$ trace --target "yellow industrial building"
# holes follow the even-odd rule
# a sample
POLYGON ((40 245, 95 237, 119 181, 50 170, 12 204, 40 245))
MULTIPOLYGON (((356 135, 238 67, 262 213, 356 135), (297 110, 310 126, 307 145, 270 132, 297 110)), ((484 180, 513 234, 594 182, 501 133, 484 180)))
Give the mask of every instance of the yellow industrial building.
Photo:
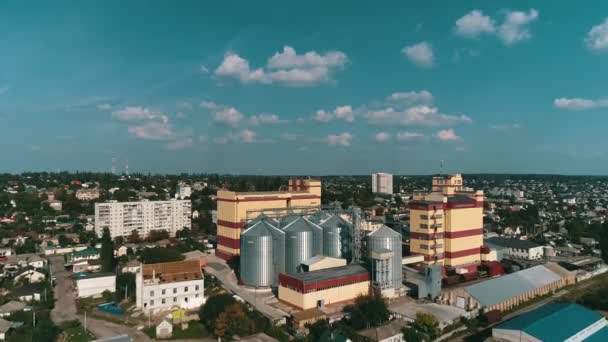
POLYGON ((248 221, 263 214, 272 212, 273 216, 291 213, 301 213, 320 208, 321 204, 321 181, 310 179, 290 179, 287 191, 249 192, 238 192, 221 190, 217 192, 217 210, 218 214, 217 229, 217 244, 216 255, 224 259, 229 260, 240 254, 240 235, 242 229, 248 221))
POLYGON ((475 266, 481 262, 480 250, 483 245, 483 207, 484 199, 483 192, 465 188, 461 174, 454 175, 433 177, 432 184, 432 191, 428 193, 416 193, 409 204, 410 212, 410 250, 411 254, 424 256, 425 263, 436 263, 448 266, 457 267, 475 266))

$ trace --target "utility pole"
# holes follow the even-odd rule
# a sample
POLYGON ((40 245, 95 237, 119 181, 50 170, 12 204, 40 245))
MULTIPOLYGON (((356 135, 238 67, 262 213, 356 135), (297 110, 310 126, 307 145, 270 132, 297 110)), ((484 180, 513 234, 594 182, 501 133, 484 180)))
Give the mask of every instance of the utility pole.
POLYGON ((84 315, 84 328, 86 332, 87 329, 87 315, 85 310, 84 315))

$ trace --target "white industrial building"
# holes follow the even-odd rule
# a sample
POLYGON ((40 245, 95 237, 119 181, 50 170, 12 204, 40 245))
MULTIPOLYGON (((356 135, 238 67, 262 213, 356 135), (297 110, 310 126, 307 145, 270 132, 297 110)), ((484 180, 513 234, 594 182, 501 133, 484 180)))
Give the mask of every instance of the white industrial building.
POLYGON ((147 200, 135 202, 121 202, 113 201, 95 204, 95 230, 98 235, 101 236, 105 227, 109 229, 112 237, 120 236, 127 237, 135 230, 143 238, 147 237, 150 231, 155 230, 166 230, 172 238, 175 236, 176 232, 185 228, 190 229, 191 225, 191 204, 190 200, 148 201, 147 200))
POLYGON ((386 194, 393 195, 393 175, 386 173, 373 173, 372 176, 372 193, 386 194))
POLYGON ((521 240, 513 238, 497 237, 492 237, 484 240, 484 244, 491 248, 496 249, 500 260, 505 256, 509 256, 513 258, 529 260, 535 260, 542 259, 544 255, 544 247, 530 240, 521 240))
POLYGON ((136 274, 136 306, 145 311, 150 311, 154 313, 177 307, 184 309, 194 309, 199 307, 204 304, 204 277, 199 260, 182 261, 153 264, 144 264, 136 274))
POLYGON ((113 273, 93 273, 93 274, 83 277, 77 279, 76 282, 77 298, 98 297, 102 296, 103 292, 108 291, 112 293, 116 291, 116 275, 113 273))

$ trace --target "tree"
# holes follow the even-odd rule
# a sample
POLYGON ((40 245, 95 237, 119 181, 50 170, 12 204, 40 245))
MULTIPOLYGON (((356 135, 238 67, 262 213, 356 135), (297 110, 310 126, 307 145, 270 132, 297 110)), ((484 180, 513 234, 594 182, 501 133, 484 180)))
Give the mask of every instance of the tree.
POLYGON ((129 272, 127 273, 121 273, 117 275, 116 280, 116 300, 119 302, 125 299, 126 294, 127 299, 131 300, 135 298, 136 284, 135 278, 135 274, 129 272))
POLYGON ((379 326, 388 321, 390 317, 390 313, 387 304, 385 300, 378 291, 374 291, 371 295, 365 296, 360 296, 355 299, 354 305, 348 306, 344 309, 346 313, 350 314, 350 323, 354 329, 362 329, 379 326))
POLYGON ((141 239, 137 230, 132 230, 131 234, 127 237, 127 241, 130 243, 138 243, 142 240, 141 239))
POLYGON ((600 231, 599 238, 599 243, 601 254, 601 256, 604 261, 604 262, 608 263, 608 223, 604 223, 602 226, 602 230, 600 231))
POLYGON ((73 244, 73 241, 65 236, 65 235, 62 234, 58 236, 58 242, 61 247, 65 247, 73 244))
POLYGON ((417 312, 415 320, 410 326, 404 329, 404 336, 407 341, 434 341, 440 336, 441 332, 438 321, 433 315, 421 312, 417 312))
POLYGON ((153 230, 149 232, 147 240, 150 242, 154 242, 169 238, 169 234, 166 230, 162 229, 164 230, 153 230))
POLYGON ((236 303, 236 300, 229 294, 224 293, 224 294, 215 295, 208 298, 204 306, 201 307, 199 311, 199 317, 201 322, 206 326, 209 331, 215 331, 216 321, 222 312, 224 312, 225 308, 232 304, 236 303))
POLYGON ((141 259, 144 264, 157 263, 177 261, 180 261, 184 259, 184 257, 178 249, 173 247, 169 247, 165 248, 156 247, 154 248, 146 248, 141 251, 140 256, 141 259))
POLYGON ((124 244, 124 238, 122 236, 118 236, 114 238, 114 243, 116 246, 120 246, 124 244))
POLYGON ((580 219, 576 218, 566 223, 565 227, 568 232, 568 235, 571 242, 576 243, 580 243, 580 239, 582 235, 584 228, 584 222, 580 219))
POLYGON ((102 272, 114 272, 114 248, 109 229, 108 228, 104 228, 101 240, 102 244, 100 254, 101 264, 101 268, 102 272))

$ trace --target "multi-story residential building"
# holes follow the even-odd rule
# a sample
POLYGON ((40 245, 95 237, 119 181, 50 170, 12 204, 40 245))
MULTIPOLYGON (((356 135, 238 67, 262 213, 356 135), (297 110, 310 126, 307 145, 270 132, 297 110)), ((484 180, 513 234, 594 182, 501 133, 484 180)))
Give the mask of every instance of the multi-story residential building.
POLYGON ((98 188, 93 188, 89 189, 78 189, 75 194, 76 198, 80 200, 87 201, 98 199, 100 196, 100 192, 98 188))
POLYGON ((190 198, 191 194, 191 187, 187 184, 183 183, 179 183, 176 189, 176 198, 181 199, 183 199, 190 198))
POLYGON ((199 260, 189 260, 183 261, 153 264, 146 264, 142 265, 136 274, 136 306, 141 309, 153 313, 177 307, 185 309, 194 309, 204 304, 204 277, 199 260))
POLYGON ((171 237, 175 236, 176 232, 185 228, 190 229, 191 225, 191 200, 149 201, 145 200, 137 202, 119 202, 113 201, 95 204, 95 231, 100 237, 106 227, 109 229, 112 237, 121 236, 126 237, 130 235, 133 231, 137 231, 140 237, 145 238, 152 230, 166 230, 171 237))
POLYGON ((372 176, 372 192, 382 194, 393 194, 393 175, 386 173, 373 173, 372 176))
POLYGON ((413 200, 409 203, 410 213, 410 250, 412 254, 423 255, 426 263, 437 263, 448 266, 459 267, 470 265, 472 267, 479 263, 481 258, 480 254, 483 243, 483 207, 484 199, 483 192, 465 188, 461 174, 433 177, 432 184, 432 191, 428 193, 415 193, 413 200))
POLYGON ((321 181, 310 179, 291 179, 287 191, 249 192, 217 191, 217 244, 216 255, 226 260, 230 259, 240 254, 240 233, 246 222, 264 213, 271 213, 275 215, 284 215, 288 213, 299 213, 319 209, 321 204, 321 181))

